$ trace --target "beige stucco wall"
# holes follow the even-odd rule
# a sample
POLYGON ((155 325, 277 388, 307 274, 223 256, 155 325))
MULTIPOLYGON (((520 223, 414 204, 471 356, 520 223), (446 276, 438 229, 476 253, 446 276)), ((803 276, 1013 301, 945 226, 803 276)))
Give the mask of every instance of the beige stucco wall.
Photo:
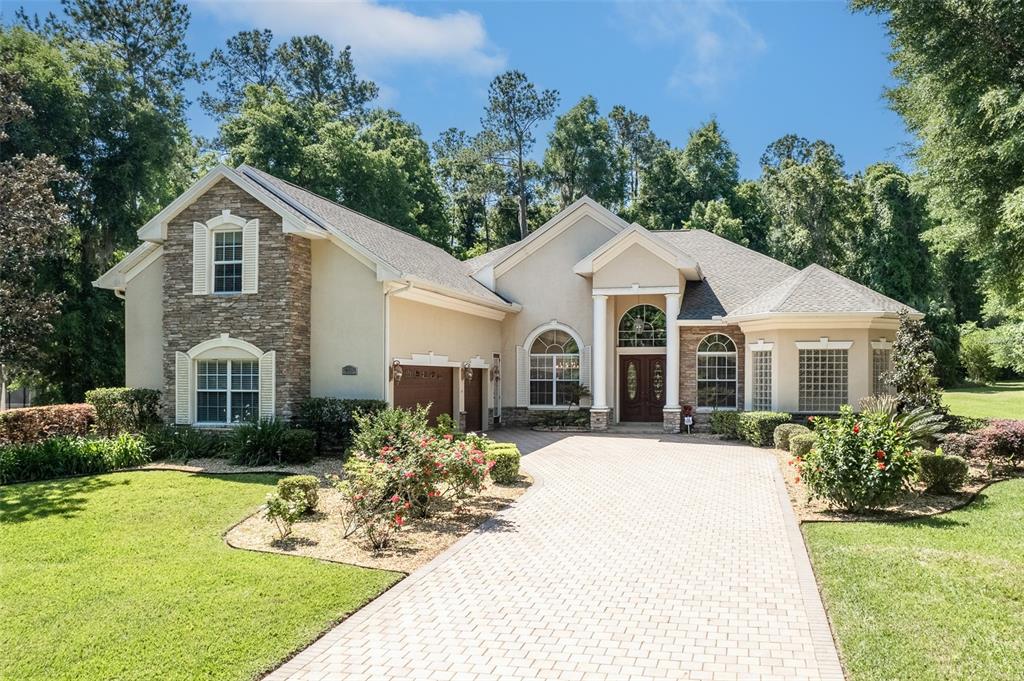
POLYGON ((311 377, 311 396, 385 399, 384 332, 384 285, 377 281, 375 271, 332 243, 321 240, 312 242, 311 327, 310 349, 311 377), (342 375, 342 367, 347 365, 357 366, 358 374, 354 376, 342 375))
MULTIPOLYGON (((528 335, 537 327, 555 320, 572 328, 582 339, 585 346, 592 346, 592 293, 590 280, 573 273, 573 266, 613 236, 613 232, 589 216, 585 216, 510 270, 497 278, 495 283, 497 292, 508 300, 523 305, 522 311, 505 319, 502 329, 502 351, 503 365, 502 390, 504 407, 513 407, 516 403, 516 382, 515 377, 516 347, 523 344, 528 335)), ((612 372, 607 372, 608 396, 612 395, 612 372)), ((609 326, 614 316, 609 309, 609 326)))
MULTIPOLYGON (((895 323, 880 322, 872 325, 855 328, 834 327, 830 328, 759 330, 746 332, 747 354, 751 352, 750 347, 760 340, 773 343, 773 397, 776 411, 799 412, 799 352, 795 342, 802 341, 816 341, 825 336, 831 341, 853 341, 848 357, 848 401, 855 408, 863 397, 870 395, 872 390, 872 342, 884 337, 891 341, 895 338, 895 323)), ((745 403, 749 406, 751 395, 750 364, 748 360, 746 371, 745 403)))
POLYGON ((593 276, 594 288, 628 287, 633 285, 662 287, 679 285, 679 272, 677 268, 663 260, 638 244, 634 244, 596 271, 593 276))
POLYGON ((163 262, 162 256, 150 264, 127 283, 125 291, 125 385, 129 387, 149 388, 160 390, 164 387, 162 371, 162 326, 163 300, 162 296, 163 262))

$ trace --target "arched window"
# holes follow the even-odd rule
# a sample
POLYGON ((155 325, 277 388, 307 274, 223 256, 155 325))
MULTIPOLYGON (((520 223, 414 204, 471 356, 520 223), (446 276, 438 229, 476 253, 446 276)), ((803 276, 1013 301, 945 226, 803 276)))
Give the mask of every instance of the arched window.
POLYGON ((716 333, 707 336, 698 344, 697 357, 697 406, 713 408, 737 408, 737 352, 735 343, 727 335, 716 333))
POLYGON ((579 397, 574 393, 580 381, 580 352, 578 344, 570 334, 560 329, 550 329, 537 336, 530 348, 530 406, 565 406, 574 402, 579 397))
POLYGON ((635 306, 627 311, 620 320, 618 331, 618 347, 662 347, 666 345, 666 319, 663 311, 652 305, 645 304, 635 306))

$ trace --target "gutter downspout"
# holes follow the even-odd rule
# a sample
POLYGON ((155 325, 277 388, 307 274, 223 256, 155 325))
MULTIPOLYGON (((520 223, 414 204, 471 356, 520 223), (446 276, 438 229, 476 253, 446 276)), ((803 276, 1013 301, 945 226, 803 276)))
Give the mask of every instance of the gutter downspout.
POLYGON ((393 395, 390 391, 390 296, 395 293, 401 293, 412 289, 414 285, 411 281, 407 281, 404 286, 394 289, 386 289, 384 293, 383 310, 384 317, 383 322, 383 362, 384 366, 383 379, 383 399, 391 406, 393 406, 393 395))

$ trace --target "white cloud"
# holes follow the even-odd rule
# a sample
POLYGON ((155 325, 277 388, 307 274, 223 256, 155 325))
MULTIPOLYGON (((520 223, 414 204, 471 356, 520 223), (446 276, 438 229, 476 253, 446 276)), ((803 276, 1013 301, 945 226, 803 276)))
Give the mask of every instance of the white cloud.
POLYGON ((723 2, 715 0, 696 0, 691 2, 668 2, 646 3, 620 2, 618 7, 631 38, 640 45, 665 44, 679 48, 680 55, 669 76, 667 86, 672 89, 682 91, 694 89, 711 95, 725 82, 734 77, 742 66, 766 48, 766 41, 747 21, 739 11, 723 2))
POLYGON ((489 75, 503 68, 506 56, 491 44, 482 17, 477 14, 460 10, 433 16, 420 15, 406 9, 382 5, 372 0, 352 0, 344 2, 325 0, 200 0, 218 18, 246 24, 246 28, 271 28, 278 37, 316 33, 339 46, 351 45, 354 57, 361 67, 400 62, 449 64, 467 72, 489 75))

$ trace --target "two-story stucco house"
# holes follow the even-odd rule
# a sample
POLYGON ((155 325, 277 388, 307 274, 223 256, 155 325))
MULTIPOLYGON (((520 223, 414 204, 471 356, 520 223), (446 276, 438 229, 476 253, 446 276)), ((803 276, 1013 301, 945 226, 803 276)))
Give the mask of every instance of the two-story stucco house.
POLYGON ((464 262, 427 243, 251 167, 217 167, 137 231, 142 244, 95 283, 125 298, 127 385, 163 389, 168 416, 178 423, 215 425, 256 417, 291 417, 305 396, 379 398, 400 406, 431 403, 432 416, 449 412, 470 430, 526 423, 534 411, 566 408, 575 383, 589 387, 592 427, 598 431, 621 421, 662 422, 666 431, 679 431, 683 405, 700 412, 728 409, 823 413, 881 391, 902 304, 816 265, 799 270, 702 230, 652 231, 626 222, 587 198, 574 203, 520 242, 464 262))

